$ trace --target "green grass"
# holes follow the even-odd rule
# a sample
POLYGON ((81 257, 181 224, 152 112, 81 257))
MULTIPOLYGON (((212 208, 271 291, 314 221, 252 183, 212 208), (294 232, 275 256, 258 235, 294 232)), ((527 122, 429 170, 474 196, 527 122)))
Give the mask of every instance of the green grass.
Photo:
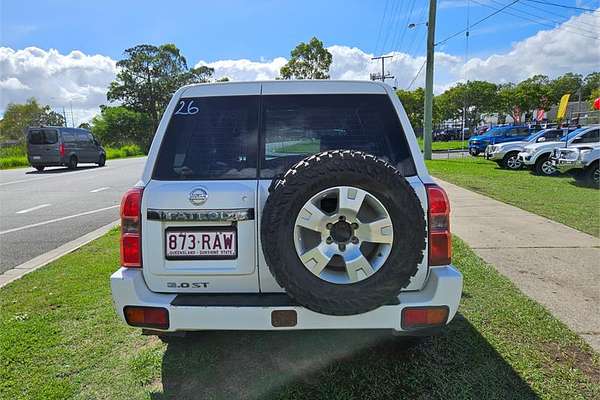
POLYGON ((6 169, 19 167, 28 165, 25 148, 21 146, 11 146, 9 147, 0 148, 0 169, 6 169))
MULTIPOLYGON (((467 150, 468 148, 468 141, 453 140, 451 141, 432 141, 432 151, 437 151, 458 150, 462 149, 467 150)), ((422 137, 418 137, 417 140, 420 148, 423 149, 424 146, 422 137)))
POLYGON ((284 146, 277 148, 275 148, 271 151, 278 153, 303 154, 315 154, 320 152, 320 141, 314 139, 307 142, 298 143, 284 146))
POLYGON ((557 177, 546 177, 533 175, 529 170, 510 171, 499 168, 495 162, 488 161, 482 158, 467 157, 447 160, 432 160, 427 162, 429 172, 433 175, 447 181, 534 213, 559 222, 600 238, 600 191, 592 188, 583 187, 576 184, 572 177, 565 175, 557 177))
POLYGON ((165 345, 156 339, 141 336, 139 330, 127 327, 118 320, 112 308, 108 278, 118 265, 118 232, 114 230, 107 235, 0 290, 0 399, 11 399, 201 399, 259 398, 264 399, 384 399, 417 398, 422 399, 507 398, 590 399, 600 397, 600 359, 576 335, 555 319, 542 307, 523 295, 508 281, 474 255, 461 241, 455 240, 455 263, 464 274, 465 284, 460 313, 440 336, 409 346, 410 342, 393 338, 386 332, 359 331, 253 332, 202 332, 192 338, 165 345))
POLYGON ((105 148, 107 156, 107 159, 113 159, 130 157, 137 156, 141 156, 145 154, 138 145, 126 145, 119 148, 111 148, 109 147, 105 148))
MULTIPOLYGON (((8 169, 12 168, 25 167, 29 165, 27 158, 26 151, 23 147, 19 146, 0 149, 0 169, 8 169)), ((145 155, 144 153, 138 145, 126 145, 119 148, 115 148, 105 147, 107 159, 113 159, 145 155)))

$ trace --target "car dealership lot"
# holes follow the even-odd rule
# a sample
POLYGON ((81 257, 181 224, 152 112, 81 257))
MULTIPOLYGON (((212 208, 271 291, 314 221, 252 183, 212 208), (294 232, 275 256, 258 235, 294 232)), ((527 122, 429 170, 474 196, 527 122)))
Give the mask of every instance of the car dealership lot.
POLYGON ((50 168, 40 173, 31 168, 0 171, 0 251, 2 255, 0 262, 0 274, 39 255, 54 249, 83 235, 118 219, 118 208, 122 193, 137 180, 146 158, 132 158, 110 161, 102 168, 84 164, 74 171, 63 168, 50 168))

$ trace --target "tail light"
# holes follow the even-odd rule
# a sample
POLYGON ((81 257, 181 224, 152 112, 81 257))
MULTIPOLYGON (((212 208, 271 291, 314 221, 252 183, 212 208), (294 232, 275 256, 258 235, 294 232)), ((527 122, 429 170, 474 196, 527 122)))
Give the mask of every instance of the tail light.
POLYGON ((407 330, 440 326, 445 325, 448 317, 449 311, 448 306, 431 306, 427 307, 407 307, 402 310, 402 328, 407 330))
POLYGON ((447 196, 444 190, 436 184, 427 184, 426 186, 428 201, 428 234, 429 266, 447 265, 451 263, 452 249, 452 245, 450 229, 450 204, 447 196))
POLYGON ((61 157, 64 157, 65 153, 65 147, 63 143, 62 142, 59 146, 59 153, 61 157))
POLYGON ((125 306, 123 311, 126 320, 129 325, 139 327, 162 329, 169 329, 169 313, 167 309, 160 307, 130 306, 125 306))
POLYGON ((141 205, 143 188, 131 188, 123 196, 120 209, 121 223, 121 237, 120 242, 121 264, 123 267, 138 268, 142 268, 141 249, 141 205))

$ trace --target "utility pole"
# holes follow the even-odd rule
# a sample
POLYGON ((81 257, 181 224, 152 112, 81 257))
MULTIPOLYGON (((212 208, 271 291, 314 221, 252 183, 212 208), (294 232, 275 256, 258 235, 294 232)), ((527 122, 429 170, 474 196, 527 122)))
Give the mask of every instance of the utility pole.
POLYGON ((432 149, 432 131, 433 127, 432 120, 433 98, 433 86, 434 64, 435 29, 436 11, 436 0, 430 0, 429 11, 427 45, 426 71, 425 86, 424 119, 424 157, 427 161, 431 159, 432 149))
POLYGON ((386 76, 385 71, 385 59, 387 58, 391 58, 394 56, 390 55, 389 56, 385 56, 375 57, 371 58, 371 60, 381 60, 381 73, 374 73, 370 74, 370 79, 373 80, 380 80, 385 83, 385 79, 389 78, 393 79, 395 77, 394 76, 387 74, 386 76))
POLYGON ((73 129, 75 127, 74 124, 74 117, 73 112, 72 103, 70 100, 70 107, 71 117, 72 125, 73 129))

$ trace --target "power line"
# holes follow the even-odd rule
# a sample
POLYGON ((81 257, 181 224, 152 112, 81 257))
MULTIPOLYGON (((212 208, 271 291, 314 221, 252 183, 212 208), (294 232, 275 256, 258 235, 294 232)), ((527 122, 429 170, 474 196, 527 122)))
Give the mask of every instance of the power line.
MULTIPOLYGON (((563 13, 554 12, 547 9, 547 7, 542 7, 535 5, 531 4, 521 3, 523 6, 531 8, 536 10, 541 11, 547 14, 563 18, 565 17, 565 14, 563 13)), ((588 26, 592 28, 596 28, 596 25, 588 23, 584 21, 578 21, 578 24, 584 25, 588 26)), ((553 20, 551 21, 562 23, 563 23, 567 20, 561 20, 559 21, 553 20)))
MULTIPOLYGON (((502 7, 501 11, 503 11, 507 14, 519 18, 527 20, 540 25, 550 27, 554 29, 557 26, 550 24, 546 23, 527 17, 523 15, 516 14, 509 11, 508 10, 504 11, 506 7, 502 7)), ((573 34, 592 39, 596 40, 600 40, 600 38, 595 36, 589 36, 585 34, 581 33, 581 31, 574 30, 564 26, 562 28, 568 32, 573 34)), ((482 3, 476 0, 472 0, 476 3, 482 6, 499 11, 494 7, 484 3, 482 3)), ((497 4, 502 4, 492 0, 490 0, 497 4)))
MULTIPOLYGON (((557 27, 551 23, 558 24, 564 24, 567 20, 560 20, 551 19, 547 17, 542 17, 538 17, 540 21, 535 21, 536 23, 555 28, 557 27), (544 24, 541 21, 551 22, 544 24)), ((584 34, 593 35, 597 32, 581 28, 569 27, 565 27, 566 30, 571 30, 571 31, 580 33, 585 36, 584 34)), ((522 15, 515 15, 510 11, 506 11, 507 14, 515 16, 521 18, 528 19, 522 15)), ((528 12, 527 11, 513 7, 514 10, 524 14, 528 12)), ((490 0, 494 3, 502 7, 505 4, 498 2, 500 1, 490 0)), ((524 6, 529 7, 534 7, 536 6, 531 6, 523 3, 524 6)), ((578 22, 578 24, 582 24, 582 22, 578 22)))
POLYGON ((376 54, 379 46, 379 43, 381 38, 381 34, 383 29, 383 25, 387 11, 389 0, 386 0, 386 1, 381 21, 379 27, 377 38, 375 46, 375 52, 376 54))
POLYGON ((402 49, 402 45, 404 41, 404 38, 408 29, 408 25, 410 20, 411 19, 415 4, 415 0, 412 0, 411 4, 410 5, 408 14, 407 14, 403 24, 401 28, 402 28, 402 34, 401 34, 399 39, 396 43, 396 47, 400 52, 402 49))
MULTIPOLYGON (((415 31, 410 42, 410 43, 407 48, 407 54, 411 55, 412 53, 413 55, 413 48, 418 32, 416 28, 415 31)), ((426 8, 422 8, 418 18, 417 21, 422 21, 425 16, 424 13, 425 15, 426 8)), ((427 30, 425 30, 423 36, 422 34, 423 40, 427 34, 427 30)))
MULTIPOLYGON (((492 13, 477 21, 471 25, 471 28, 481 23, 495 15, 498 14, 513 5, 520 1, 521 0, 515 0, 510 3, 492 13)), ((464 29, 459 31, 440 41, 435 44, 436 46, 439 45, 443 44, 449 40, 468 30, 467 28, 464 29)), ((474 0, 477 4, 483 5, 484 4, 478 2, 474 0)))
POLYGON ((523 0, 526 1, 533 2, 541 4, 564 8, 590 12, 597 12, 598 10, 579 7, 573 6, 569 6, 561 4, 550 2, 538 0, 523 0))
POLYGON ((422 64, 414 78, 412 80, 407 88, 407 90, 411 90, 410 89, 415 82, 419 76, 426 63, 426 59, 422 64))
MULTIPOLYGON (((379 51, 384 54, 387 47, 388 38, 389 39, 390 37, 390 33, 393 29, 387 29, 385 34, 384 39, 381 50, 379 51)), ((390 14, 390 23, 393 23, 393 20, 394 16, 398 10, 398 6, 399 2, 393 2, 390 14)))

